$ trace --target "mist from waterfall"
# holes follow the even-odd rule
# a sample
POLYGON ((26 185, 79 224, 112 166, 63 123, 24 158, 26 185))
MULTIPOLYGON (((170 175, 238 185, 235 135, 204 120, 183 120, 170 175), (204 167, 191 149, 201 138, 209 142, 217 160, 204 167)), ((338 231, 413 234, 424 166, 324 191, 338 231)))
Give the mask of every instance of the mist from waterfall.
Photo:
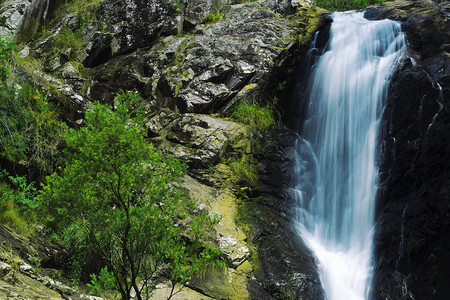
POLYGON ((372 243, 373 239, 375 199, 377 184, 377 137, 390 79, 397 66, 405 56, 405 38, 399 23, 389 20, 369 21, 363 17, 363 12, 333 13, 329 40, 324 53, 313 66, 308 89, 309 96, 306 117, 302 122, 297 149, 294 190, 296 194, 298 206, 297 213, 300 234, 317 257, 321 281, 328 300, 361 300, 369 298, 372 269, 372 243))

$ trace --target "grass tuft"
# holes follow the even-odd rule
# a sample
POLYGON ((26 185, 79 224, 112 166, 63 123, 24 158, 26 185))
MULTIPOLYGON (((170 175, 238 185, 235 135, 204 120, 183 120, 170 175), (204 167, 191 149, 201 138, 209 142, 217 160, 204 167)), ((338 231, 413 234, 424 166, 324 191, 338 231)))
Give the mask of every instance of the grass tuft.
POLYGON ((238 106, 237 106, 231 115, 231 117, 240 122, 249 125, 258 131, 266 131, 270 128, 274 126, 276 122, 273 116, 273 110, 268 107, 263 107, 256 103, 243 102, 238 106))

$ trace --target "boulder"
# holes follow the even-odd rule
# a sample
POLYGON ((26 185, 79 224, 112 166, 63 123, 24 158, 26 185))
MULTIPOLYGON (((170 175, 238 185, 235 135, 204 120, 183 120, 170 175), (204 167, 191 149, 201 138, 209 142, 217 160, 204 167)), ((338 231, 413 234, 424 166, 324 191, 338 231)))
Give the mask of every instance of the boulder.
POLYGON ((126 0, 122 1, 112 0, 106 0, 101 3, 99 17, 108 32, 97 31, 90 37, 90 41, 86 49, 86 55, 83 62, 85 66, 92 67, 105 62, 113 57, 121 54, 128 53, 139 48, 148 47, 161 35, 179 34, 182 30, 181 17, 175 14, 174 2, 163 0, 126 0))
MULTIPOLYGON (((184 114, 169 123, 166 127, 158 131, 160 138, 157 139, 156 143, 161 151, 165 154, 170 154, 178 158, 193 168, 207 168, 218 163, 221 157, 227 152, 241 146, 238 142, 249 137, 249 128, 234 122, 225 119, 204 115, 184 114)), ((150 122, 156 118, 159 119, 164 116, 159 115, 154 117, 150 122)))

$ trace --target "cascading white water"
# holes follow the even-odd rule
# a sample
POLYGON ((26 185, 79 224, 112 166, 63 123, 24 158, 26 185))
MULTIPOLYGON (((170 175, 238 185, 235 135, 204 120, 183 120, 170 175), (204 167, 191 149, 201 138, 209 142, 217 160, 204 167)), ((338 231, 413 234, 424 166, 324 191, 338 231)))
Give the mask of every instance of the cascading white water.
POLYGON ((369 298, 371 275, 372 244, 374 224, 374 208, 377 180, 376 155, 378 127, 390 78, 399 62, 405 57, 405 39, 399 24, 390 20, 370 21, 364 18, 362 12, 333 13, 329 40, 325 53, 319 58, 312 71, 309 89, 309 103, 306 120, 300 133, 302 149, 297 156, 297 166, 294 176, 297 182, 295 188, 297 196, 299 229, 302 236, 317 257, 321 280, 328 300, 361 300, 369 298), (311 160, 305 162, 305 148, 311 149, 311 160))

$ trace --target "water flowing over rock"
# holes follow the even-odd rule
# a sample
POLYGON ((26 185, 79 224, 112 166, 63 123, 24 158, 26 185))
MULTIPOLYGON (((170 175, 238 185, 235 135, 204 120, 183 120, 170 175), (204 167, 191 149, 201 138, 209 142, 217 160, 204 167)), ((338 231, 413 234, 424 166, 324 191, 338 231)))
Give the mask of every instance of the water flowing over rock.
MULTIPOLYGON (((325 51, 316 61, 310 75, 308 91, 305 98, 297 99, 305 101, 306 111, 305 118, 297 120, 300 125, 300 134, 305 140, 299 138, 296 165, 294 176, 294 189, 298 203, 298 220, 301 234, 317 256, 322 283, 328 299, 368 299, 371 280, 371 258, 377 173, 376 166, 376 146, 379 121, 387 94, 389 80, 396 67, 402 60, 405 54, 405 39, 399 24, 390 20, 370 21, 364 18, 362 12, 334 13, 325 51)), ((314 43, 311 50, 316 51, 314 43)))

